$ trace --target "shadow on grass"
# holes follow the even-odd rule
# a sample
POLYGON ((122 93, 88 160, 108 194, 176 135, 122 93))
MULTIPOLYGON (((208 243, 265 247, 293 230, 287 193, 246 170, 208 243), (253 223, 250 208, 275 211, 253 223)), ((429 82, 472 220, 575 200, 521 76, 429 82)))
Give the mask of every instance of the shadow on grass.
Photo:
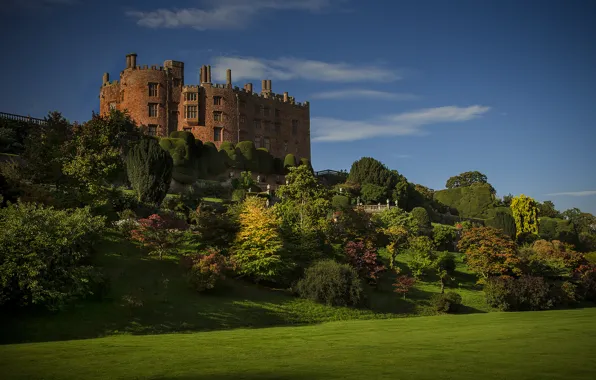
POLYGON ((233 380, 240 379, 245 380, 259 380, 263 379, 290 380, 324 379, 323 375, 312 373, 300 372, 297 369, 296 373, 280 373, 258 372, 247 373, 245 372, 232 372, 224 374, 203 374, 175 376, 153 377, 149 379, 153 380, 233 380))

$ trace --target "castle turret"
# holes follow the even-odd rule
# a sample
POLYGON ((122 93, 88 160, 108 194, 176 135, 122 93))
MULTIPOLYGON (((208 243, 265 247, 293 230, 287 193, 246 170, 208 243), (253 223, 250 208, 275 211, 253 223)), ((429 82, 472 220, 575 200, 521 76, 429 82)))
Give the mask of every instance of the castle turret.
POLYGON ((227 69, 226 73, 227 85, 228 88, 232 88, 232 74, 231 69, 227 69))
POLYGON ((289 96, 288 92, 284 92, 283 95, 283 102, 286 103, 289 101, 289 96))
POLYGON ((131 53, 126 56, 126 68, 136 68, 136 62, 137 54, 135 53, 131 53))
POLYGON ((105 85, 108 83, 109 83, 109 73, 104 73, 103 76, 102 84, 105 85))

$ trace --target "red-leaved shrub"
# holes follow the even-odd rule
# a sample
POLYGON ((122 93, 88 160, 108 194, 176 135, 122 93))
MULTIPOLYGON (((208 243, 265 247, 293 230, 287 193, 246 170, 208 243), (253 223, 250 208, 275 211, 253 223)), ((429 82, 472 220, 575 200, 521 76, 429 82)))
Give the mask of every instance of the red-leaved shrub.
POLYGON ((203 291, 215 288, 219 282, 225 278, 225 272, 227 265, 227 259, 216 249, 209 248, 204 253, 185 257, 183 263, 186 267, 188 271, 186 277, 189 285, 198 292, 203 292, 203 291))
POLYGON ((363 242, 355 242, 351 241, 346 244, 345 253, 350 263, 357 271, 361 277, 365 279, 371 284, 376 284, 377 281, 380 275, 385 269, 385 268, 379 259, 375 249, 368 248, 363 242))

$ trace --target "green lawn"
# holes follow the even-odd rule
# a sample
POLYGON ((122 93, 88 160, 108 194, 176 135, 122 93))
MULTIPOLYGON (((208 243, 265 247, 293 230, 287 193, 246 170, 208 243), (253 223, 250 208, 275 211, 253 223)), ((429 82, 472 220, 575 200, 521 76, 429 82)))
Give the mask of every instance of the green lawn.
MULTIPOLYGON (((111 279, 110 291, 107 298, 102 301, 91 300, 80 302, 65 310, 57 313, 42 312, 11 315, 0 313, 0 344, 94 338, 120 334, 152 334, 214 330, 247 327, 262 327, 310 324, 331 321, 362 319, 382 319, 432 314, 427 305, 431 296, 439 292, 438 282, 432 277, 418 283, 405 300, 391 291, 394 274, 388 273, 382 277, 378 290, 367 289, 368 306, 360 308, 330 307, 294 297, 285 290, 275 290, 236 280, 227 281, 226 286, 211 294, 197 294, 188 288, 183 277, 183 271, 175 258, 149 258, 134 245, 115 234, 111 234, 99 247, 100 254, 95 263, 104 269, 111 279), (139 301, 143 305, 131 306, 127 299, 139 301)), ((464 304, 463 313, 488 312, 481 290, 474 285, 475 277, 466 272, 460 263, 456 279, 451 286, 462 295, 464 304)), ((403 256, 399 264, 407 271, 403 256)))
POLYGON ((310 326, 272 328, 145 336, 118 336, 96 339, 0 346, 0 365, 3 379, 277 379, 499 379, 596 379, 596 362, 593 355, 596 350, 596 308, 575 310, 517 313, 493 313, 361 321, 333 322, 310 326))

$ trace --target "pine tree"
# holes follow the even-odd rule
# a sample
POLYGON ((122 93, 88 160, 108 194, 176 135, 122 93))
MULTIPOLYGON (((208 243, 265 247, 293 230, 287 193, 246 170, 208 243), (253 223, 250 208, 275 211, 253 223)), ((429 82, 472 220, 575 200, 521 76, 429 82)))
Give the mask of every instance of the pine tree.
POLYGON ((156 139, 152 138, 145 138, 131 148, 127 156, 126 162, 128 177, 139 201, 159 204, 164 199, 169 188, 172 177, 173 161, 169 153, 162 149, 156 139))

